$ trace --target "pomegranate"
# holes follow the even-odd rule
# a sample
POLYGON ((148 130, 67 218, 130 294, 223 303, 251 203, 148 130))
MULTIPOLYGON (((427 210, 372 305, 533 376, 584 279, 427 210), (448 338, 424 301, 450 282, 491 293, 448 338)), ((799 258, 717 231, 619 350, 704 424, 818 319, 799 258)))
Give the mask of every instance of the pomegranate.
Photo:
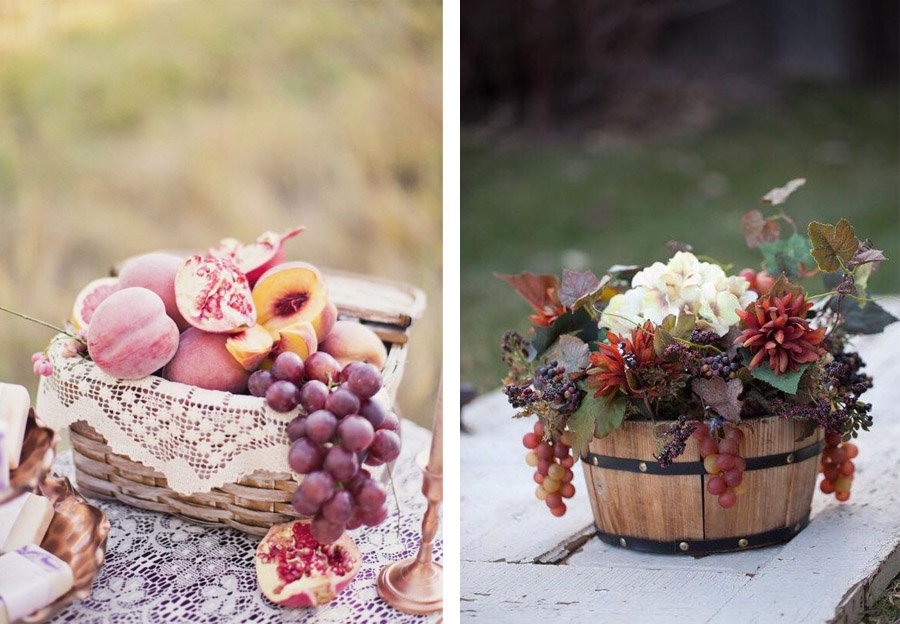
POLYGON ((186 259, 177 271, 175 279, 175 292, 177 306, 183 317, 193 326, 200 330, 212 333, 238 333, 255 325, 257 315, 250 288, 246 276, 230 260, 195 255, 186 259))
POLYGON ((76 331, 81 330, 86 330, 97 307, 110 295, 120 289, 119 278, 107 277, 94 280, 84 287, 76 298, 71 319, 72 324, 76 331))
POLYGON ((210 257, 227 259, 234 263, 239 269, 245 273, 251 286, 255 284, 259 277, 269 269, 283 262, 285 258, 283 247, 285 241, 296 236, 306 228, 302 226, 290 230, 282 234, 268 231, 260 235, 254 243, 246 245, 232 238, 223 239, 220 243, 207 252, 210 257))
POLYGON ((255 562, 258 582, 261 591, 271 602, 284 606, 317 606, 330 601, 350 583, 360 569, 362 555, 353 540, 345 533, 332 544, 320 545, 312 534, 309 520, 299 520, 288 523, 274 525, 257 547, 255 562))

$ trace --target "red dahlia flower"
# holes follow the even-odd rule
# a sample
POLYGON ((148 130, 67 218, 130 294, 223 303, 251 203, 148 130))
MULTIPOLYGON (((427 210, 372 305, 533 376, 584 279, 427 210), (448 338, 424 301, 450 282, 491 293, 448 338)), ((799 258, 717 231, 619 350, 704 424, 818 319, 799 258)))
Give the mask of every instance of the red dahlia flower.
POLYGON ((608 396, 611 400, 619 392, 636 396, 653 396, 652 390, 642 388, 639 376, 641 368, 652 366, 668 366, 657 357, 653 347, 653 339, 655 328, 651 321, 646 321, 642 327, 637 327, 630 332, 630 336, 620 336, 609 331, 606 336, 608 343, 598 343, 599 350, 590 354, 591 366, 586 386, 595 390, 594 397, 608 396))
POLYGON ((825 328, 811 330, 805 317, 812 304, 806 301, 804 295, 789 292, 780 296, 770 294, 752 303, 744 310, 736 311, 745 326, 742 333, 734 342, 746 348, 753 354, 749 365, 751 369, 760 365, 767 356, 770 368, 777 374, 798 370, 800 364, 814 362, 826 351, 821 345, 824 338, 825 328))

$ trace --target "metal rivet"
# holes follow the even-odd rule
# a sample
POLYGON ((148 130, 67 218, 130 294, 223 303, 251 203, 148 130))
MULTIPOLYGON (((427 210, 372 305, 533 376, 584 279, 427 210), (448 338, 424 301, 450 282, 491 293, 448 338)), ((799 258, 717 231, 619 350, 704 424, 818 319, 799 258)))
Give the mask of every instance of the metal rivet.
POLYGON ((592 458, 592 462, 594 466, 599 466, 599 459, 596 455, 592 458))
POLYGON ((642 472, 646 472, 648 468, 646 463, 644 462, 640 462, 638 466, 639 470, 642 472))
POLYGON ((622 547, 627 547, 627 543, 625 539, 626 538, 619 538, 619 545, 622 547))
POLYGON ((786 458, 786 463, 789 463, 787 464, 793 463, 795 458, 793 453, 790 453, 786 458))
POLYGON ((749 544, 748 540, 745 538, 741 538, 738 542, 738 546, 742 548, 746 548, 749 544))
POLYGON ((679 549, 682 551, 687 551, 689 548, 689 546, 687 542, 680 542, 679 545, 679 549))

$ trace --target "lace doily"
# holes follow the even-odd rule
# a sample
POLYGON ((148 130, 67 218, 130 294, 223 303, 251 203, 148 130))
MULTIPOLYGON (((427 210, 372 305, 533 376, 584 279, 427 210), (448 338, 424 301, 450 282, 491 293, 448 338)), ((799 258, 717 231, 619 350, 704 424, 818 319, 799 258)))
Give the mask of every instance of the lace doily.
MULTIPOLYGON (((389 494, 389 507, 395 511, 378 527, 360 529, 351 533, 363 556, 362 567, 352 583, 331 602, 315 609, 294 609, 277 607, 268 602, 257 589, 253 555, 260 539, 231 529, 207 529, 168 515, 132 508, 116 502, 91 501, 105 512, 111 524, 105 562, 93 584, 92 596, 71 605, 52 621, 56 623, 103 624, 190 622, 194 624, 223 624, 229 622, 277 623, 281 622, 342 623, 384 622, 417 624, 438 621, 439 615, 424 617, 407 615, 390 608, 377 594, 375 583, 380 570, 387 563, 415 555, 425 501, 421 493, 422 473, 414 464, 415 453, 428 449, 429 433, 414 424, 403 422, 404 448, 393 474, 401 511, 399 525, 393 494, 389 494)), ((57 458, 55 472, 74 478, 71 450, 57 458)), ((435 559, 441 560, 442 541, 435 541, 435 559)))
POLYGON ((170 488, 181 494, 207 492, 226 483, 231 483, 256 470, 275 472, 291 472, 287 462, 289 440, 286 434, 286 425, 297 413, 280 413, 270 410, 262 398, 207 390, 150 376, 134 380, 119 380, 108 375, 90 361, 80 356, 65 358, 62 351, 67 337, 60 335, 53 340, 47 353, 53 367, 53 376, 41 378, 37 396, 36 411, 45 423, 58 430, 82 419, 105 437, 113 451, 163 473, 170 488))

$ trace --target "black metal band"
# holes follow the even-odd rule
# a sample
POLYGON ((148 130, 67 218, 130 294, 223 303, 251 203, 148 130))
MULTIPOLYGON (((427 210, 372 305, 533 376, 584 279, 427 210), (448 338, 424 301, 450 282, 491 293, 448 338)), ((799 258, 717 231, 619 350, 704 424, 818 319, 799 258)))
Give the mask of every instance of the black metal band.
POLYGON ((681 554, 694 555, 751 549, 785 542, 791 539, 809 524, 809 514, 800 521, 790 526, 783 527, 760 533, 751 535, 705 540, 691 540, 659 541, 631 536, 610 534, 599 530, 596 533, 599 539, 605 543, 636 551, 661 554, 681 554))
MULTIPOLYGON (((699 475, 706 474, 702 461, 673 463, 666 467, 662 467, 658 462, 600 455, 589 452, 581 459, 590 466, 620 471, 637 472, 654 475, 699 475)), ((801 449, 791 452, 746 458, 746 470, 757 470, 798 463, 817 456, 823 447, 820 441, 801 449)))

